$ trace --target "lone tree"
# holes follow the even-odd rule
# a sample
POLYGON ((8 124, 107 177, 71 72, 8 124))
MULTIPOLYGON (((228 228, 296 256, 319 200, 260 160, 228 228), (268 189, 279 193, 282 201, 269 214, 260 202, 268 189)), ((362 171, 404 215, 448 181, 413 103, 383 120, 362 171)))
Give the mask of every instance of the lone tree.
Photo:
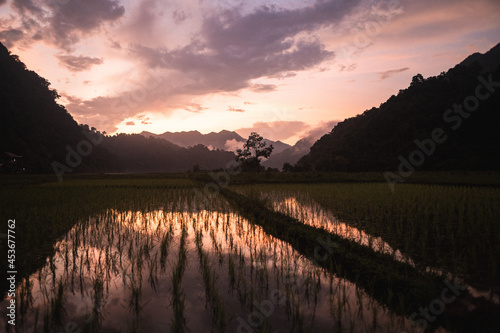
POLYGON ((243 146, 244 149, 238 149, 237 152, 236 161, 241 161, 241 163, 243 170, 255 170, 260 171, 260 158, 268 158, 271 154, 274 148, 271 143, 268 147, 266 141, 263 142, 263 137, 256 132, 252 132, 245 144, 243 146))

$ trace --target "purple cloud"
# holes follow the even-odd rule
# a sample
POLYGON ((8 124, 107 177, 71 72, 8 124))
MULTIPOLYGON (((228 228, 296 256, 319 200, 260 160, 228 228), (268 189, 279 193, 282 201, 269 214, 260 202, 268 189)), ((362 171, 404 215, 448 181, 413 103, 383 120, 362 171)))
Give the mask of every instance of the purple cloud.
MULTIPOLYGON (((306 7, 293 10, 262 6, 249 14, 243 15, 236 9, 227 10, 205 17, 199 34, 189 45, 176 49, 150 48, 135 44, 131 50, 133 54, 140 56, 147 65, 153 68, 158 67, 181 71, 193 82, 186 85, 178 92, 189 94, 204 94, 214 92, 229 92, 252 87, 250 80, 262 77, 292 76, 294 72, 308 69, 334 57, 333 52, 327 50, 321 42, 312 36, 306 40, 296 37, 301 33, 310 33, 317 29, 334 23, 345 16, 360 1, 318 1, 314 4, 306 7)), ((256 89, 264 92, 274 90, 273 86, 261 86, 256 89)))
POLYGON ((103 60, 99 58, 95 58, 83 56, 61 55, 56 56, 60 60, 60 64, 64 66, 71 71, 75 72, 88 70, 94 65, 99 65, 103 63, 103 60))

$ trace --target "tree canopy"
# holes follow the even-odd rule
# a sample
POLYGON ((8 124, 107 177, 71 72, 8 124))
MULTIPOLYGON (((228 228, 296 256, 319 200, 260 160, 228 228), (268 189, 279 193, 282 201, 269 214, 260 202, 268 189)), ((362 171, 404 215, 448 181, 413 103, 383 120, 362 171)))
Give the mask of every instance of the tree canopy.
POLYGON ((260 171, 260 164, 262 158, 269 158, 274 148, 272 144, 268 146, 266 141, 263 141, 263 137, 256 132, 252 132, 243 146, 244 149, 237 149, 236 160, 241 162, 242 169, 245 171, 253 170, 260 171))

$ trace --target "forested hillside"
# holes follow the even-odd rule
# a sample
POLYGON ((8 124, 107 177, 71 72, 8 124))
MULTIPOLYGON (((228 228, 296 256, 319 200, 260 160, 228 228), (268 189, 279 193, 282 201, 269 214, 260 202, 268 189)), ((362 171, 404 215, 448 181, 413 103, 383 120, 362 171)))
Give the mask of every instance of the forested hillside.
POLYGON ((58 93, 50 88, 50 83, 36 73, 27 69, 17 56, 12 54, 0 43, 0 173, 56 173, 62 174, 74 172, 180 172, 190 170, 195 165, 205 169, 215 169, 225 167, 229 161, 234 161, 235 157, 233 153, 207 149, 202 146, 196 146, 188 149, 180 147, 163 139, 157 138, 147 139, 140 135, 126 135, 104 136, 98 131, 86 125, 79 125, 61 104, 57 103, 58 93))
POLYGON ((500 170, 500 73, 498 65, 500 61, 500 44, 484 55, 476 54, 468 58, 461 64, 440 75, 424 79, 421 75, 416 75, 407 89, 401 90, 377 108, 373 108, 340 123, 328 134, 324 136, 313 145, 310 153, 297 162, 297 168, 330 171, 373 171, 396 170, 404 159, 422 170, 500 170), (421 151, 424 155, 423 162, 418 161, 422 154, 415 151, 421 151), (437 141, 433 139, 433 133, 439 136, 437 141), (492 60, 496 58, 496 66, 492 65, 492 60), (433 145, 427 140, 434 140, 433 145))

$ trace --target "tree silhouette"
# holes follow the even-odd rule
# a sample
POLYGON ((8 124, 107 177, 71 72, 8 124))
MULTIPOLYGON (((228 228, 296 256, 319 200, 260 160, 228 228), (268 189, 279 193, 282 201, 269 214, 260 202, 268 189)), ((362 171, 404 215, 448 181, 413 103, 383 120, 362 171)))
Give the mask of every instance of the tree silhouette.
POLYGON ((238 149, 237 152, 236 161, 241 161, 241 163, 243 170, 255 170, 260 171, 260 158, 269 158, 274 148, 271 143, 271 145, 267 146, 267 141, 263 141, 263 137, 256 132, 252 132, 242 149, 238 149))
POLYGON ((413 86, 423 83, 425 80, 423 76, 421 75, 423 74, 418 74, 414 76, 413 75, 412 81, 410 85, 413 86))

